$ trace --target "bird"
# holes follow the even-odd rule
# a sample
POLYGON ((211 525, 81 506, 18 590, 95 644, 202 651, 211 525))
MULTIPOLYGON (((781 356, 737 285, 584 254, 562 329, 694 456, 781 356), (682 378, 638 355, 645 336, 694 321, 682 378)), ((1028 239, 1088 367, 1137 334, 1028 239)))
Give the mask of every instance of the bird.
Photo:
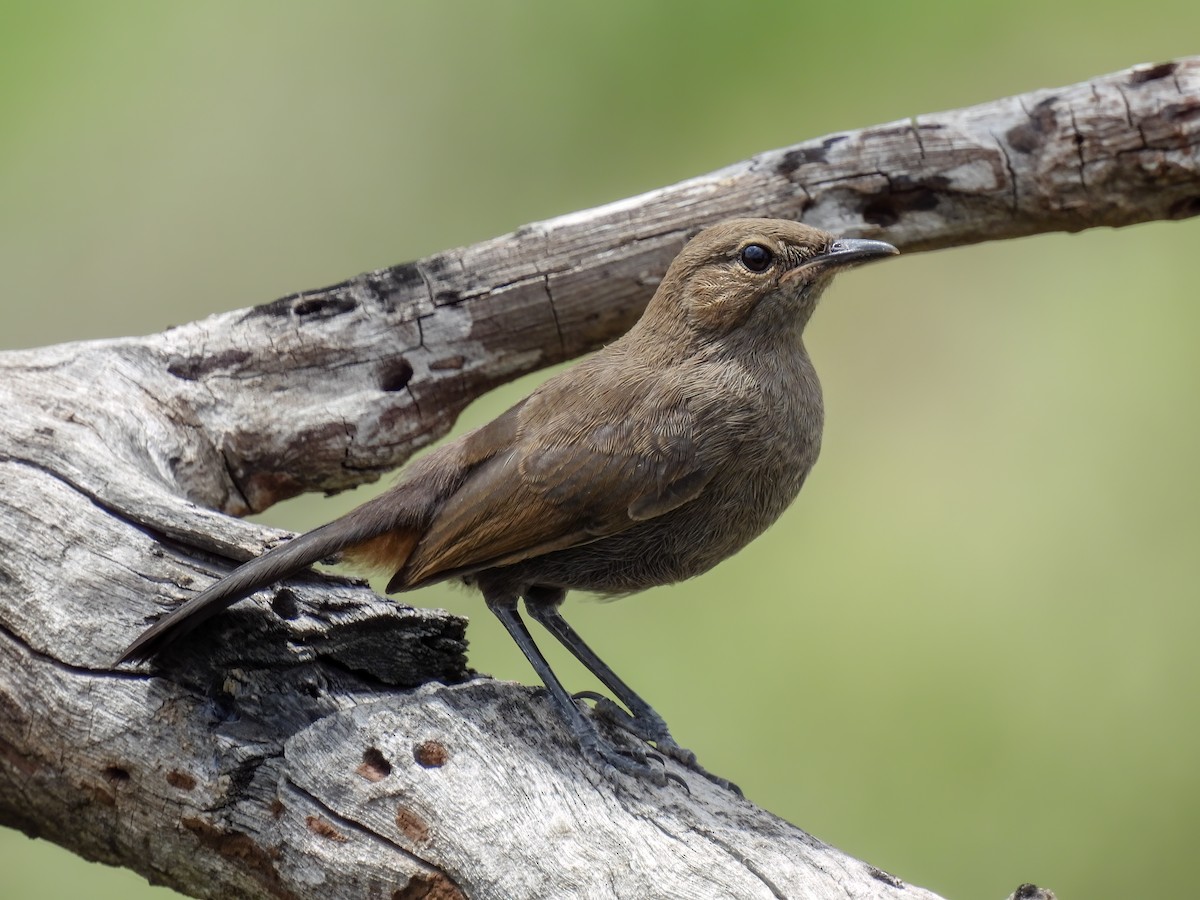
POLYGON ((453 579, 477 589, 536 672, 584 753, 618 771, 664 783, 665 754, 723 784, 674 740, 663 718, 607 665, 566 621, 560 609, 569 590, 617 598, 700 575, 745 546, 774 522, 795 499, 819 455, 823 425, 822 387, 803 343, 804 328, 835 272, 899 252, 884 241, 835 236, 815 227, 785 219, 735 218, 705 228, 688 241, 670 265, 641 317, 625 335, 551 378, 489 423, 442 445, 402 470, 394 486, 346 514, 246 562, 149 627, 126 648, 117 664, 150 660, 204 621, 250 594, 329 558, 389 575, 388 594, 453 579), (553 672, 519 612, 522 600, 527 614, 576 657, 623 705, 590 690, 572 696, 553 672), (633 750, 604 736, 577 700, 595 700, 594 711, 642 741, 633 750))

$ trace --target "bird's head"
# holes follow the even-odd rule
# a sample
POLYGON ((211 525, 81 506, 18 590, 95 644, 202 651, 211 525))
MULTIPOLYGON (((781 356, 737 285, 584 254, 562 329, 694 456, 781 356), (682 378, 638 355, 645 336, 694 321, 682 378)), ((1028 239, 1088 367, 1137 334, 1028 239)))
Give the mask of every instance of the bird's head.
POLYGON ((816 228, 788 220, 744 218, 728 220, 703 230, 688 243, 672 263, 644 316, 650 322, 684 324, 689 331, 711 337, 729 334, 754 319, 763 327, 783 327, 790 333, 803 328, 820 295, 835 273, 853 265, 898 253, 895 247, 881 241, 837 237, 816 228))

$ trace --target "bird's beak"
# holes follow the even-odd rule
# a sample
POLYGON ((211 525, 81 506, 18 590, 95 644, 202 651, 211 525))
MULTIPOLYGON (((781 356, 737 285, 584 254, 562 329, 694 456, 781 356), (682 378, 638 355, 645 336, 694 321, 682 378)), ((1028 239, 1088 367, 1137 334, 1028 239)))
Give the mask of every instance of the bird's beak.
POLYGON ((849 238, 838 238, 831 242, 825 251, 807 260, 786 274, 786 278, 791 278, 801 274, 811 274, 815 272, 825 274, 876 259, 898 254, 898 249, 889 243, 876 240, 849 238))

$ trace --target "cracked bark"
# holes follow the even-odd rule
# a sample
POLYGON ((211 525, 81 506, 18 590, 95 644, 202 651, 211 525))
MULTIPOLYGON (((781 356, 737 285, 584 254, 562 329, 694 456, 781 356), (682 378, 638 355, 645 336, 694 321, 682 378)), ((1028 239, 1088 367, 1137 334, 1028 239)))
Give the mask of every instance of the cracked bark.
POLYGON ((280 536, 234 517, 304 491, 335 491, 376 478, 446 431, 467 402, 496 384, 597 347, 633 323, 673 254, 696 228, 731 215, 792 216, 840 233, 885 238, 908 252, 1037 233, 1200 214, 1200 57, 1131 69, 1083 84, 804 142, 632 199, 525 227, 502 237, 145 337, 72 344, 0 355, 0 665, 0 822, 202 897, 414 897, 675 896, 933 898, 686 774, 691 793, 602 774, 579 753, 538 690, 466 678, 462 620, 381 600, 360 584, 315 573, 261 593, 215 621, 160 673, 113 671, 108 661, 153 617, 280 536))

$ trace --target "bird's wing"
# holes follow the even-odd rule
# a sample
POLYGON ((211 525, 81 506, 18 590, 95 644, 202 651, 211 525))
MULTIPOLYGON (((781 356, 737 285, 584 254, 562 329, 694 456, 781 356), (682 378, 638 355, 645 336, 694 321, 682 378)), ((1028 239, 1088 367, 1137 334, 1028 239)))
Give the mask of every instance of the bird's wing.
POLYGON ((712 475, 698 461, 693 417, 684 397, 652 383, 639 390, 626 383, 614 391, 576 379, 570 387, 579 394, 567 399, 555 385, 532 396, 519 411, 514 443, 473 470, 436 513, 388 587, 389 591, 414 587, 428 582, 519 561, 614 534, 643 520, 657 517, 699 496, 712 475))

